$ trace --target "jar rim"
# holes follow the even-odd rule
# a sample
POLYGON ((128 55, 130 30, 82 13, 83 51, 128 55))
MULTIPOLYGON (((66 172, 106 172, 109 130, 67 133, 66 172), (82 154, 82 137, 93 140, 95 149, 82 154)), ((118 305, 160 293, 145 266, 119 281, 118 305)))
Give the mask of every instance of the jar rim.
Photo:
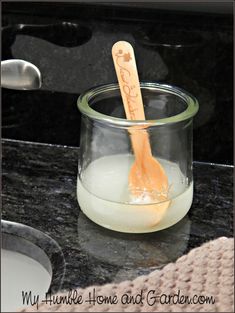
POLYGON ((175 123, 190 119, 198 112, 199 106, 197 99, 189 93, 182 89, 178 87, 166 84, 162 84, 153 82, 140 82, 140 89, 146 89, 163 91, 167 93, 172 94, 179 97, 186 103, 187 107, 184 111, 180 113, 170 117, 160 119, 146 120, 130 120, 122 118, 113 117, 99 112, 91 108, 89 104, 90 100, 94 99, 98 95, 104 92, 120 89, 118 83, 114 83, 102 85, 92 88, 85 92, 80 95, 77 102, 77 105, 80 112, 91 119, 105 123, 111 124, 114 126, 118 126, 129 127, 138 126, 142 127, 157 126, 175 123))

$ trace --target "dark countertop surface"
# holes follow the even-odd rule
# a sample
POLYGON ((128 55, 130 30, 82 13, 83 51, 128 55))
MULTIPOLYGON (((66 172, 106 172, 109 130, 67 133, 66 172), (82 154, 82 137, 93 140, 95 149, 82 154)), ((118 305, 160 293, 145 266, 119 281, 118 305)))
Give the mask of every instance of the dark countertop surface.
POLYGON ((86 218, 80 210, 76 198, 76 188, 77 162, 79 149, 70 147, 32 143, 9 140, 3 140, 2 183, 2 201, 3 207, 2 218, 8 220, 22 223, 38 229, 47 234, 57 241, 63 251, 66 267, 64 281, 61 289, 68 289, 78 287, 85 287, 92 284, 100 284, 134 278, 138 275, 144 274, 169 262, 176 260, 179 256, 209 240, 223 236, 231 237, 233 233, 232 215, 233 181, 233 166, 229 166, 194 162, 194 177, 195 181, 193 205, 187 216, 173 227, 159 232, 148 234, 127 234, 110 231, 95 224, 86 218))

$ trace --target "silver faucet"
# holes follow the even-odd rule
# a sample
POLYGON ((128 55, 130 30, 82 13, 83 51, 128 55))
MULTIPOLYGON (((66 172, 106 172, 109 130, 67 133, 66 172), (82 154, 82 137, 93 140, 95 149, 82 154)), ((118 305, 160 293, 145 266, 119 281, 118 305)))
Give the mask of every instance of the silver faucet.
POLYGON ((23 60, 17 59, 13 59, 9 60, 1 61, 1 86, 5 88, 19 90, 29 90, 40 89, 42 82, 41 78, 41 74, 39 70, 36 66, 29 62, 23 60))

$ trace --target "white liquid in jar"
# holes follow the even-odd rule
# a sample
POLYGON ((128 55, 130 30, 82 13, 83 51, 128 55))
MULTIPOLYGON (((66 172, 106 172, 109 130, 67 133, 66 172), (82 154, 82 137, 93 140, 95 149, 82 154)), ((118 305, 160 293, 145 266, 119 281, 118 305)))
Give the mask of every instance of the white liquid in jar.
POLYGON ((34 295, 44 298, 45 294, 48 290, 51 282, 51 275, 47 271, 40 263, 29 257, 20 253, 7 250, 1 248, 1 275, 2 273, 1 282, 1 312, 14 312, 18 309, 25 306, 23 303, 22 295, 22 291, 28 292, 32 291, 32 301, 34 295))
POLYGON ((128 190, 128 175, 134 160, 132 155, 114 155, 100 158, 90 163, 80 177, 78 177, 77 186, 77 196, 80 207, 87 217, 101 226, 118 231, 125 232, 140 233, 156 231, 169 227, 173 225, 183 218, 189 210, 192 203, 193 191, 193 182, 188 187, 187 180, 177 164, 161 159, 158 160, 164 168, 167 175, 170 188, 168 196, 170 203, 164 214, 161 211, 162 204, 151 203, 149 204, 141 204, 137 201, 134 201, 128 190))

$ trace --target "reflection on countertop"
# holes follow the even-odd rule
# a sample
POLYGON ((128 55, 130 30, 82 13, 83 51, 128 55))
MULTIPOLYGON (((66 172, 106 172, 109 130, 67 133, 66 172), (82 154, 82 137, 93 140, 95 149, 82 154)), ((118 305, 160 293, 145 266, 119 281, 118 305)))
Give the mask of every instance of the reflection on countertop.
POLYGON ((181 255, 207 241, 223 236, 231 237, 233 233, 232 213, 233 201, 233 166, 228 166, 194 162, 194 169, 195 188, 193 205, 187 216, 180 222, 171 228, 159 232, 148 234, 125 234, 111 231, 104 229, 87 219, 81 212, 77 203, 76 194, 77 162, 79 149, 71 147, 41 144, 8 140, 3 140, 3 181, 2 199, 3 207, 2 217, 8 220, 22 223, 38 229, 55 239, 62 249, 66 264, 66 270, 62 289, 66 289, 129 279, 151 271, 177 259, 181 255))

